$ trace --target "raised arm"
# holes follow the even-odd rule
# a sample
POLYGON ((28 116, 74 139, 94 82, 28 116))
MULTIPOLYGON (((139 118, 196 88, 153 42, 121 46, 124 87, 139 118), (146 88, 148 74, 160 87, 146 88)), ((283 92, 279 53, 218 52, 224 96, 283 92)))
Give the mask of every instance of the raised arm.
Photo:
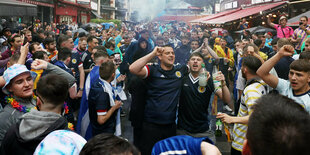
POLYGON ((160 55, 163 52, 164 48, 158 47, 156 46, 152 52, 145 56, 137 60, 129 66, 129 69, 131 73, 136 75, 140 77, 145 77, 146 73, 146 69, 145 71, 144 66, 156 56, 160 55))
POLYGON ((38 70, 43 69, 45 69, 48 73, 53 74, 55 74, 63 77, 67 79, 70 87, 72 87, 73 86, 75 82, 75 78, 70 74, 65 71, 57 66, 56 66, 45 61, 43 60, 37 59, 31 64, 31 68, 34 69, 38 70))
POLYGON ((264 63, 262 65, 257 71, 257 75, 261 77, 267 84, 273 88, 276 88, 278 84, 279 78, 269 73, 270 71, 282 57, 288 56, 292 56, 294 53, 294 47, 290 45, 286 45, 282 47, 277 54, 270 59, 264 63))
POLYGON ((204 47, 206 47, 211 56, 215 59, 219 59, 218 55, 217 55, 213 49, 209 46, 209 42, 208 38, 205 38, 204 41, 204 45, 203 43, 204 47))
POLYGON ((25 64, 27 55, 29 51, 29 43, 28 42, 23 46, 21 46, 20 51, 20 58, 18 60, 17 64, 21 64, 24 65, 25 64))
POLYGON ((201 50, 205 45, 204 42, 199 48, 192 52, 200 52, 201 50))
POLYGON ((225 77, 224 74, 222 74, 221 70, 217 75, 216 79, 217 81, 221 81, 222 88, 221 89, 221 90, 216 91, 216 95, 218 95, 224 102, 229 104, 231 100, 231 96, 228 88, 225 81, 225 77))
POLYGON ((207 46, 208 51, 213 58, 218 59, 220 58, 218 56, 213 49, 208 45, 207 46))
POLYGON ((268 16, 267 20, 267 24, 271 27, 274 28, 275 26, 275 24, 271 22, 271 16, 268 16))

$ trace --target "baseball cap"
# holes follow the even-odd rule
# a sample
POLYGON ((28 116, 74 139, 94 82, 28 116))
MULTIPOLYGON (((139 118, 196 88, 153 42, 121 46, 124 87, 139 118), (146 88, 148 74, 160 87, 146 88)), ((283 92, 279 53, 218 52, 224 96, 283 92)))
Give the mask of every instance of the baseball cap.
POLYGON ((2 31, 2 33, 9 31, 11 31, 11 29, 9 28, 4 28, 2 31))
POLYGON ((274 35, 270 32, 266 33, 271 36, 272 36, 274 35))
POLYGON ((31 73, 30 72, 26 67, 25 65, 15 64, 10 67, 6 69, 3 75, 3 77, 6 82, 3 88, 2 87, 2 91, 6 94, 9 94, 8 90, 6 88, 7 86, 11 81, 13 79, 19 75, 23 73, 27 72, 31 73))
POLYGON ((287 19, 287 17, 283 15, 283 16, 280 17, 279 21, 281 21, 283 19, 287 19))

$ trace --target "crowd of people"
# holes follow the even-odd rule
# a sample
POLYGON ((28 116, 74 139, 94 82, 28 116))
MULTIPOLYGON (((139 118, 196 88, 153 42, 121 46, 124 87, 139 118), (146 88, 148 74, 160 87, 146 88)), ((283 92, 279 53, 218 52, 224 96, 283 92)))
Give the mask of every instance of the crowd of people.
POLYGON ((212 118, 221 120, 225 126, 234 125, 227 137, 232 136, 231 154, 307 154, 308 128, 310 124, 310 27, 306 16, 300 17, 300 26, 294 30, 287 25, 287 16, 281 16, 277 24, 271 22, 270 16, 267 20, 268 25, 277 30, 275 34, 268 32, 261 34, 251 33, 245 18, 238 27, 243 32, 238 36, 233 37, 226 29, 220 34, 203 25, 188 25, 176 22, 170 23, 151 22, 134 25, 124 24, 111 26, 107 29, 101 26, 95 27, 88 26, 80 30, 77 25, 38 23, 29 27, 23 24, 13 29, 4 26, 1 32, 0 43, 0 83, 1 91, 0 134, 0 154, 75 154, 140 154, 144 155, 155 154, 221 154, 217 147, 212 118), (125 113, 122 109, 123 103, 130 101, 129 119, 133 128, 133 144, 122 137, 121 116, 125 113), (216 113, 220 102, 229 113, 216 113), (201 74, 204 67, 207 71, 206 74, 201 74), (205 85, 201 84, 204 75, 205 85))

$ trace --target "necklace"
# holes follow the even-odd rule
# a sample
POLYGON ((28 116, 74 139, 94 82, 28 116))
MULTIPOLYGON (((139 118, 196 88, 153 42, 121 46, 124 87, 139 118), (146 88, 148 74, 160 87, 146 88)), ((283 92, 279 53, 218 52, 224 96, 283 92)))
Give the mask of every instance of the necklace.
MULTIPOLYGON (((7 103, 13 105, 11 106, 20 112, 26 113, 31 111, 31 109, 37 109, 36 107, 32 108, 27 107, 23 105, 22 105, 18 102, 11 96, 6 96, 5 99, 7 103)), ((64 102, 64 113, 67 114, 69 113, 69 108, 66 102, 64 102)), ((73 124, 69 122, 68 124, 68 128, 73 131, 74 130, 74 126, 73 124)), ((33 99, 36 99, 36 97, 37 96, 33 95, 33 99)))
MULTIPOLYGON (((32 109, 34 108, 25 107, 27 106, 22 105, 18 102, 11 96, 6 96, 5 99, 9 105, 10 104, 11 104, 13 108, 14 108, 20 112, 24 112, 25 113, 30 112, 31 108, 32 109)), ((36 99, 36 97, 37 96, 33 95, 33 98, 36 99)))

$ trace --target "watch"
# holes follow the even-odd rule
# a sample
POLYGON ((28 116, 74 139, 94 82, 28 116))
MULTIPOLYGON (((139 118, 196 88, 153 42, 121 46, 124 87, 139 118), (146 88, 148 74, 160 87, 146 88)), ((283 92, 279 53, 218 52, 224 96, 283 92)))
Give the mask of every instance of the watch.
POLYGON ((83 91, 83 88, 79 88, 79 91, 83 91))

